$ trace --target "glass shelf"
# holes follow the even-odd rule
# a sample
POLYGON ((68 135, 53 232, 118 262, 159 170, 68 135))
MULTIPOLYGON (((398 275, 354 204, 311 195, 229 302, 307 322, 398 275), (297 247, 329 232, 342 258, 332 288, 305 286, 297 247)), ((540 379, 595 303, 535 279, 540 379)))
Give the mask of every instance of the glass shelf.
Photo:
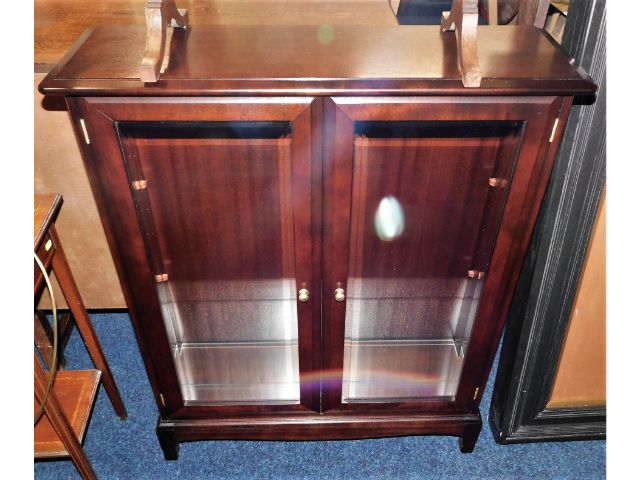
POLYGON ((298 347, 297 342, 262 342, 264 343, 184 344, 173 348, 174 361, 180 378, 183 397, 187 405, 202 404, 292 404, 299 403, 299 388, 298 347))
POLYGON ((343 399, 344 403, 402 401, 428 398, 435 400, 454 400, 463 361, 463 348, 457 347, 453 339, 427 339, 421 340, 375 341, 345 341, 345 372, 350 372, 343 378, 343 399))
POLYGON ((284 404, 299 403, 300 397, 298 350, 297 305, 294 279, 281 280, 217 281, 198 284, 190 282, 164 282, 158 286, 166 329, 172 347, 174 360, 184 400, 187 405, 207 404, 212 405, 237 404, 284 404))

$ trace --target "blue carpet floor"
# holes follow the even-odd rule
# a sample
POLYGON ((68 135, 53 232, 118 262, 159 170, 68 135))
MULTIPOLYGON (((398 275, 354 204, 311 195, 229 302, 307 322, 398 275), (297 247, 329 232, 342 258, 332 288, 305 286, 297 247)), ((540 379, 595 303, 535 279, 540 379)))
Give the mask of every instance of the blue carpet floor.
MULTIPOLYGON (((87 431, 84 447, 99 478, 108 479, 388 479, 595 479, 605 478, 605 441, 565 442, 500 446, 494 442, 487 421, 493 374, 481 405, 484 427, 474 453, 464 455, 459 452, 457 439, 453 437, 412 437, 349 441, 294 442, 213 441, 181 444, 179 461, 169 462, 164 460, 155 435, 157 412, 151 389, 128 315, 124 314, 99 314, 91 316, 130 415, 126 421, 119 421, 102 387, 87 431)), ((81 477, 70 460, 35 462, 35 479, 76 479, 81 477)), ((91 368, 91 363, 78 334, 75 330, 65 351, 71 368, 91 368)))

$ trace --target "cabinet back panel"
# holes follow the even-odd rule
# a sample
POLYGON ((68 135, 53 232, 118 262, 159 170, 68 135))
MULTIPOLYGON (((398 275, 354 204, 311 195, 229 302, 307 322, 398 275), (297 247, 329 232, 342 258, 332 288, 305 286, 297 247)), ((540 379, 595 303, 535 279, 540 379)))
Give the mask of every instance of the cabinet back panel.
POLYGON ((282 313, 286 313, 287 323, 295 325, 295 279, 289 150, 289 140, 144 139, 136 143, 135 153, 138 158, 142 176, 147 182, 151 236, 157 237, 157 251, 149 241, 152 263, 158 263, 159 272, 169 275, 167 285, 170 291, 167 300, 181 318, 181 335, 177 341, 189 342, 291 339, 292 331, 283 332, 282 313))

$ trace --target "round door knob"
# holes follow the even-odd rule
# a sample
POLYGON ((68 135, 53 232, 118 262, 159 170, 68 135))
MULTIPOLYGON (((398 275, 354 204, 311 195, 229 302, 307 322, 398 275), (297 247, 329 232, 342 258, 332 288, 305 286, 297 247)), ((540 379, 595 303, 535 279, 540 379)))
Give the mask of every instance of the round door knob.
POLYGON ((345 299, 345 290, 342 288, 336 288, 334 294, 335 292, 335 300, 339 302, 343 302, 345 299))
POLYGON ((304 288, 298 291, 298 298, 300 302, 304 303, 308 302, 310 296, 310 292, 306 289, 304 288))

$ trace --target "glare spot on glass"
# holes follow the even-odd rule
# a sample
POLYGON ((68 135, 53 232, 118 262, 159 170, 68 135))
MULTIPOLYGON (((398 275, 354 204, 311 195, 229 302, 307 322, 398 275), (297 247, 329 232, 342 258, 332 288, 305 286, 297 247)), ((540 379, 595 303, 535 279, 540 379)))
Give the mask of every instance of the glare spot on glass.
POLYGON ((335 36, 335 31, 330 25, 324 24, 318 27, 317 34, 317 38, 320 43, 324 45, 328 45, 334 40, 335 36))
POLYGON ((376 233, 379 238, 384 241, 393 241, 400 237, 404 230, 405 224, 404 214, 400 202, 393 196, 385 196, 380 202, 376 211, 374 221, 376 233))

